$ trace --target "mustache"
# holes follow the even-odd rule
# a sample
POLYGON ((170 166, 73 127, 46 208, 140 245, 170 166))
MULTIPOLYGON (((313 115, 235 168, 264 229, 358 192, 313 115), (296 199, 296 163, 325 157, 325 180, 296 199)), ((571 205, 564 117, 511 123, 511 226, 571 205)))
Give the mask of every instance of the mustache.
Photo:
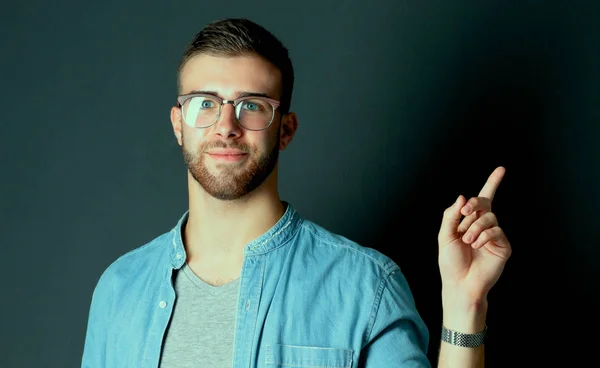
POLYGON ((205 152, 210 149, 216 148, 229 149, 235 149, 243 151, 245 153, 250 153, 251 149, 249 145, 237 142, 235 142, 228 144, 224 142, 220 141, 215 141, 211 142, 207 142, 202 148, 201 146, 201 152, 205 152))

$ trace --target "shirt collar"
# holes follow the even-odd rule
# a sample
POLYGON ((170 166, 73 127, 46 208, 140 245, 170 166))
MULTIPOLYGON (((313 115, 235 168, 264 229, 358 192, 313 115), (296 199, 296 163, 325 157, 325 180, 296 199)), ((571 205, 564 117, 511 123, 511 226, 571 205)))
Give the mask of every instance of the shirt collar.
MULTIPOLYGON (((287 202, 282 201, 286 209, 283 215, 278 222, 267 231, 249 243, 244 246, 244 256, 250 256, 265 253, 285 244, 293 237, 303 220, 293 206, 287 202)), ((186 254, 182 238, 182 232, 189 216, 189 210, 187 210, 170 232, 170 246, 169 256, 173 268, 178 269, 182 267, 186 259, 186 254)))

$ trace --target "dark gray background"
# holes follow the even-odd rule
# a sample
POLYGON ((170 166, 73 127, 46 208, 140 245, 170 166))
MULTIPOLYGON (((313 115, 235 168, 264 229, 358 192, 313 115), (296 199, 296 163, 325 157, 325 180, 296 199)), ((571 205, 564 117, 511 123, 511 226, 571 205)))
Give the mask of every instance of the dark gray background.
POLYGON ((1 284, 0 367, 77 367, 80 363, 91 295, 100 274, 115 258, 169 230, 187 207, 186 174, 182 156, 172 132, 168 114, 176 96, 175 67, 187 42, 206 22, 225 17, 248 17, 274 32, 290 49, 297 77, 292 107, 301 121, 293 144, 281 155, 281 198, 291 202, 305 217, 367 246, 377 248, 399 263, 411 285, 419 309, 431 331, 430 358, 435 363, 438 347, 441 310, 436 238, 443 210, 460 194, 474 197, 496 165, 508 168, 493 207, 515 250, 490 298, 487 367, 526 366, 580 366, 584 360, 595 359, 590 346, 595 337, 583 338, 598 314, 599 244, 598 238, 600 103, 599 2, 533 1, 299 1, 293 2, 123 1, 85 2, 72 0, 15 2, 0 11, 2 93, 1 104, 0 279, 1 284))

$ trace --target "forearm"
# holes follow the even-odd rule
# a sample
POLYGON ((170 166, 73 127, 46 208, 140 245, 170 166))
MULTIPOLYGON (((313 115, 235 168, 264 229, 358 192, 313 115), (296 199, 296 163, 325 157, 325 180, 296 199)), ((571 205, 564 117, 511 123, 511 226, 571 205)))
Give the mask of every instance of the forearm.
MULTIPOLYGON (((484 331, 487 311, 487 299, 483 298, 476 300, 470 300, 464 297, 463 294, 453 289, 446 289, 442 291, 443 315, 443 324, 448 329, 469 334, 478 333, 484 331)), ((484 368, 484 345, 474 348, 457 346, 441 341, 438 363, 438 368, 484 368)))

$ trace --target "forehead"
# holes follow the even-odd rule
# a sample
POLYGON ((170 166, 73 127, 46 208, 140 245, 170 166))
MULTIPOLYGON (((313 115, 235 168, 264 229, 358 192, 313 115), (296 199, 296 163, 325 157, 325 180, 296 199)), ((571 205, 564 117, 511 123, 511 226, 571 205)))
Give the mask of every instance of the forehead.
POLYGON ((274 99, 279 99, 281 92, 281 73, 273 64, 258 56, 216 56, 204 54, 200 54, 189 59, 182 69, 180 75, 181 94, 186 94, 192 91, 214 91, 224 98, 235 98, 238 92, 250 92, 265 93, 274 99))

